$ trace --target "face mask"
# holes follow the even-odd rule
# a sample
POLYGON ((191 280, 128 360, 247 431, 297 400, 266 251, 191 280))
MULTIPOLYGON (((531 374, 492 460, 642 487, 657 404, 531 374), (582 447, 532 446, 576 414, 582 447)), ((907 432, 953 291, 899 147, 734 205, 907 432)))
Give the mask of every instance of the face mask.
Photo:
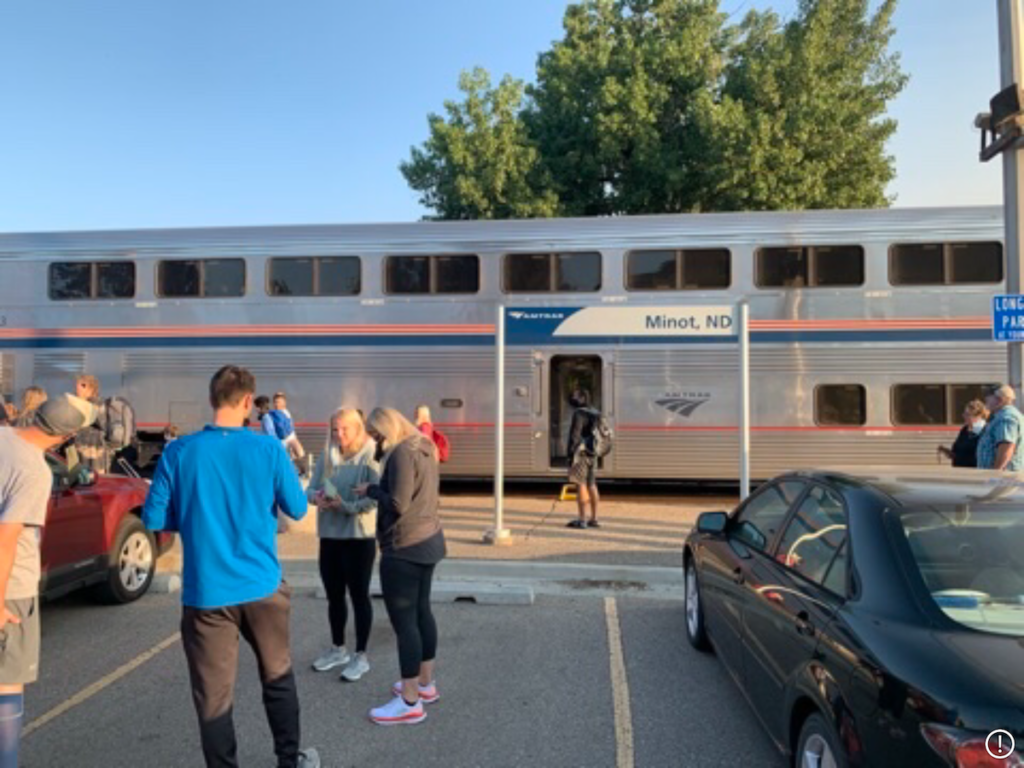
POLYGON ((976 419, 972 424, 972 429, 975 434, 980 434, 986 425, 986 421, 983 419, 976 419))

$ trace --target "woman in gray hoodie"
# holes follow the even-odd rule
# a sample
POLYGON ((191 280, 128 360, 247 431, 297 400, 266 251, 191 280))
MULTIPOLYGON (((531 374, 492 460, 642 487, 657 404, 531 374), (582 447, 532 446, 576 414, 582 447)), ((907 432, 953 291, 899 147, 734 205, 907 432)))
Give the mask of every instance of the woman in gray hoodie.
POLYGON ((342 679, 351 682, 359 680, 370 668, 366 653, 373 617, 370 584, 376 553, 376 529, 377 503, 372 499, 356 496, 353 491, 355 486, 379 482, 380 470, 375 457, 377 446, 367 434, 362 417, 356 409, 341 408, 331 416, 325 449, 319 458, 307 492, 308 500, 318 508, 317 524, 320 541, 319 566, 327 597, 332 646, 313 663, 314 670, 324 672, 343 666, 342 679), (351 599, 355 618, 356 642, 354 655, 347 650, 345 643, 347 617, 346 592, 351 599))

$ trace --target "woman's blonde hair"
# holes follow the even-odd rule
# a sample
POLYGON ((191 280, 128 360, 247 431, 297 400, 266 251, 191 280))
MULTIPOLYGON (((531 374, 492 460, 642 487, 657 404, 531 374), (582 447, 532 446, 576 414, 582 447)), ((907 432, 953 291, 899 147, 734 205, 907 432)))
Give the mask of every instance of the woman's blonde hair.
POLYGON ((99 397, 101 392, 98 378, 92 375, 80 375, 75 379, 76 387, 78 383, 84 383, 92 392, 91 397, 99 397))
POLYGON ((30 386, 24 391, 21 404, 21 412, 23 415, 35 410, 46 401, 48 397, 46 392, 43 388, 36 386, 30 386))
POLYGON ((347 418, 353 419, 359 426, 364 438, 363 444, 365 444, 366 428, 361 412, 357 409, 347 407, 343 407, 336 410, 329 418, 324 453, 324 463, 325 477, 330 477, 338 465, 344 458, 342 449, 336 433, 336 424, 340 421, 347 418))
POLYGON ((980 417, 987 420, 989 417, 989 411, 981 400, 976 399, 967 403, 965 407, 966 412, 973 417, 980 417))
POLYGON ((392 408, 378 407, 373 410, 366 422, 366 426, 381 436, 383 450, 388 453, 401 443, 407 440, 417 440, 424 439, 421 432, 404 416, 398 411, 392 408))

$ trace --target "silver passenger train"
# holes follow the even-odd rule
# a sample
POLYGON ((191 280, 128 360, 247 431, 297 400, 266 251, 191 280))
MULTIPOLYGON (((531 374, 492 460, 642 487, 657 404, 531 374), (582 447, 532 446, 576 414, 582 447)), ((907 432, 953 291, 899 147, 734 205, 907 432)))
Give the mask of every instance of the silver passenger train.
MULTIPOLYGON (((752 475, 759 479, 795 467, 829 464, 931 464, 955 433, 964 403, 1004 375, 1004 350, 988 333, 990 303, 1005 281, 1001 208, 962 208, 826 212, 683 215, 594 219, 12 234, 0 236, 0 388, 9 399, 33 384, 65 392, 80 372, 98 376, 105 395, 123 394, 135 405, 141 436, 157 443, 169 423, 186 432, 200 427, 208 416, 207 385, 212 372, 227 361, 251 368, 263 393, 285 390, 303 443, 319 451, 329 413, 342 404, 363 408, 386 403, 407 412, 425 402, 452 443, 452 459, 443 468, 451 476, 480 477, 493 474, 496 305, 542 310, 547 307, 725 305, 747 299, 751 315, 752 475)), ((737 353, 734 339, 608 337, 568 342, 550 339, 508 346, 506 358, 506 470, 509 477, 555 477, 564 474, 569 392, 577 386, 590 390, 616 431, 615 451, 605 460, 600 474, 614 478, 729 479, 737 477, 737 353)))

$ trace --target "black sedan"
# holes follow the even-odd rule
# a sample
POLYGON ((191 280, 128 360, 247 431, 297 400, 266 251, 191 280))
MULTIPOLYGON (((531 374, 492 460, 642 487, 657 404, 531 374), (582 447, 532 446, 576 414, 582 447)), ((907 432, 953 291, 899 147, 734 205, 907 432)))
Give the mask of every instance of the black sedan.
POLYGON ((732 513, 711 512, 701 515, 684 548, 686 629, 690 643, 699 649, 713 648, 754 709, 778 748, 800 768, 859 766, 1001 768, 1024 767, 1024 476, 973 470, 890 470, 792 473, 765 484, 732 513))

